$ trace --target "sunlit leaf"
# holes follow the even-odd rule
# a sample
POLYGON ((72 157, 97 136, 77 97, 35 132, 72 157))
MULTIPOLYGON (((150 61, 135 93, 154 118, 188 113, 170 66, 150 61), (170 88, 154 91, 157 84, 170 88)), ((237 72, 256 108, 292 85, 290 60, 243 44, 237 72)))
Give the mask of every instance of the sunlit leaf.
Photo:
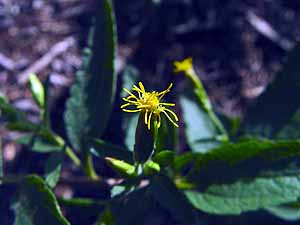
POLYGON ((185 178, 197 186, 197 189, 191 190, 184 192, 192 204, 197 208, 208 213, 223 214, 239 214, 242 212, 280 205, 294 201, 298 199, 300 191, 299 161, 300 151, 300 141, 280 141, 258 140, 254 139, 235 144, 226 144, 205 154, 197 153, 192 154, 193 157, 186 157, 190 160, 192 169, 190 169, 185 178))

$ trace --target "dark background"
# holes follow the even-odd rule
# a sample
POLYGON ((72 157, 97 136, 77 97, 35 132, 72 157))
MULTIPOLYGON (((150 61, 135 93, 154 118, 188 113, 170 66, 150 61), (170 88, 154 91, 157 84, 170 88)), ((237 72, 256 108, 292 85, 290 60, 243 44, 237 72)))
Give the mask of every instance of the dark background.
MULTIPOLYGON (((172 61, 193 56, 197 73, 203 82, 217 112, 232 116, 243 116, 247 108, 272 80, 280 68, 285 57, 295 43, 300 40, 300 1, 295 0, 173 0, 114 0, 118 32, 118 70, 120 74, 129 65, 136 67, 146 87, 165 88, 171 81, 176 83, 175 89, 181 89, 184 78, 172 74, 172 61)), ((5 95, 17 107, 25 111, 30 119, 34 121, 38 120, 38 109, 32 100, 26 85, 25 70, 34 68, 43 81, 50 75, 51 89, 52 121, 57 132, 64 135, 62 115, 69 88, 73 81, 75 73, 81 63, 81 51, 85 45, 88 31, 97 0, 0 0, 0 94, 5 95), (41 63, 41 57, 50 57, 47 63, 41 63)), ((0 119, 0 134, 3 140, 3 152, 6 173, 42 173, 44 158, 16 145, 13 141, 19 134, 6 132, 0 119)), ((238 217, 227 217, 205 216, 205 224, 263 224, 267 223, 278 224, 286 223, 263 212, 257 212, 238 217)), ((15 186, 7 186, 0 191, 0 224, 12 224, 12 213, 8 208, 15 186)), ((63 184, 56 187, 56 194, 65 198, 76 194, 93 196, 93 188, 63 184)), ((68 161, 63 170, 62 176, 70 176, 76 172, 68 161)), ((119 138, 116 130, 112 129, 111 134, 115 135, 115 140, 119 138)), ((175 99, 175 92, 170 96, 175 99)))

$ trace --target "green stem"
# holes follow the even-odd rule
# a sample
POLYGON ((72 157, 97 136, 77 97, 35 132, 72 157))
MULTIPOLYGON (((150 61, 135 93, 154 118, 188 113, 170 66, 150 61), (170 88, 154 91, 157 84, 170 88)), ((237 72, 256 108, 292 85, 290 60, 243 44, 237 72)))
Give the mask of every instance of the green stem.
POLYGON ((73 151, 70 147, 66 147, 66 151, 65 151, 67 156, 70 158, 77 167, 81 167, 82 164, 81 161, 73 151))
POLYGON ((156 118, 153 122, 153 128, 154 126, 153 133, 153 137, 154 147, 153 145, 154 153, 152 154, 156 154, 157 153, 157 149, 158 135, 159 129, 157 125, 158 125, 157 122, 156 118))
MULTIPOLYGON (((71 159, 76 166, 79 167, 83 168, 84 171, 88 177, 92 180, 98 180, 99 178, 94 168, 91 155, 88 152, 84 153, 83 160, 83 162, 81 161, 71 148, 67 146, 65 151, 67 156, 71 159)), ((55 138, 58 143, 62 146, 66 145, 65 144, 65 142, 60 136, 56 135, 55 138)))
POLYGON ((213 111, 211 111, 208 113, 208 117, 209 116, 211 120, 222 135, 223 136, 222 140, 224 141, 228 141, 229 140, 227 132, 222 124, 218 118, 213 111))
POLYGON ((98 180, 99 178, 94 168, 93 161, 92 162, 92 157, 89 153, 85 153, 84 158, 84 163, 83 167, 85 172, 90 179, 93 180, 98 180))
POLYGON ((194 68, 186 73, 186 75, 192 82, 194 86, 196 96, 200 104, 203 109, 208 115, 211 120, 219 131, 221 133, 222 137, 221 139, 224 141, 228 141, 229 140, 227 132, 221 122, 213 111, 212 108, 211 104, 202 83, 196 74, 194 70, 194 68))
MULTIPOLYGON (((67 146, 66 145, 65 150, 66 155, 70 158, 77 167, 81 167, 82 165, 82 163, 80 159, 79 158, 69 146, 67 146)), ((65 146, 65 142, 64 139, 59 136, 54 134, 56 136, 54 136, 57 143, 62 147, 64 147, 65 146)))

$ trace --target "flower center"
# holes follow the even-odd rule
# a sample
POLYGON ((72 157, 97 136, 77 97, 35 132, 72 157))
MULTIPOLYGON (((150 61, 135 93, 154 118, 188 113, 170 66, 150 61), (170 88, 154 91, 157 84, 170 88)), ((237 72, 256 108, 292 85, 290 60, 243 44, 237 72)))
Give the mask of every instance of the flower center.
POLYGON ((142 94, 142 98, 140 104, 144 106, 145 106, 144 109, 149 111, 153 111, 153 113, 157 113, 157 111, 159 107, 159 99, 157 97, 158 92, 144 92, 146 93, 142 94))

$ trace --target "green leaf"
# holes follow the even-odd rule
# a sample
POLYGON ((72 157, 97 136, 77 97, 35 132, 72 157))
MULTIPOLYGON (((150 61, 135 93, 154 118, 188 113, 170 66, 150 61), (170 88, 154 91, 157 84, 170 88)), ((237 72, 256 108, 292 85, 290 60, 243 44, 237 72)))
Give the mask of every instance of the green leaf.
POLYGON ((195 153, 190 152, 179 155, 175 155, 173 166, 174 172, 179 172, 181 171, 188 166, 193 162, 194 162, 195 158, 195 156, 194 158, 195 153))
POLYGON ((204 154, 194 153, 192 158, 188 158, 192 161, 192 168, 186 177, 188 181, 197 185, 197 190, 189 190, 185 191, 186 196, 195 207, 205 212, 217 214, 239 214, 242 212, 260 209, 262 208, 276 206, 298 200, 300 189, 300 177, 299 162, 298 158, 300 154, 300 141, 281 141, 259 140, 254 139, 235 144, 227 144, 212 151, 204 154))
POLYGON ((300 208, 299 203, 295 202, 296 203, 292 203, 279 206, 275 207, 270 207, 266 209, 267 211, 276 216, 282 219, 289 221, 295 221, 300 220, 300 208))
POLYGON ((4 96, 0 96, 0 104, 1 116, 2 116, 9 121, 15 122, 16 121, 20 121, 25 118, 25 117, 24 113, 18 110, 12 105, 8 102, 8 101, 4 96))
POLYGON ((219 134, 218 130, 211 120, 208 115, 199 105, 194 96, 180 96, 180 103, 182 111, 182 115, 185 126, 185 135, 189 146, 193 152, 206 152, 220 145, 220 141, 218 139, 219 134))
POLYGON ((96 156, 102 158, 109 157, 116 158, 122 160, 123 160, 129 163, 133 163, 133 156, 132 152, 131 152, 125 148, 117 145, 111 144, 99 139, 95 139, 93 143, 92 142, 92 147, 91 152, 96 156))
POLYGON ((184 167, 191 162, 193 163, 192 167, 188 173, 188 177, 191 181, 196 182, 203 187, 207 187, 209 185, 218 183, 231 182, 243 177, 255 177, 266 170, 272 170, 274 166, 277 169, 272 172, 281 172, 281 169, 286 167, 300 155, 300 140, 293 140, 275 141, 264 139, 250 139, 239 143, 232 143, 224 144, 220 147, 206 153, 195 153, 184 155, 180 166, 184 167))
POLYGON ((45 91, 43 85, 37 76, 38 75, 32 74, 29 77, 29 87, 31 91, 33 97, 36 103, 40 108, 44 109, 45 105, 45 91))
POLYGON ((139 114, 137 113, 126 113, 126 116, 124 116, 123 122, 122 126, 123 125, 125 133, 125 144, 130 151, 134 151, 135 137, 135 133, 139 118, 139 114))
POLYGON ((195 224, 196 219, 195 217, 196 215, 193 208, 189 203, 185 197, 167 177, 160 176, 156 176, 151 182, 150 188, 150 192, 154 199, 175 218, 179 222, 185 224, 195 224))
MULTIPOLYGON (((135 131, 137 126, 139 114, 137 113, 124 113, 126 112, 122 113, 122 127, 125 137, 125 141, 124 139, 125 144, 130 151, 133 151, 134 147, 135 139, 135 131)), ((130 65, 125 68, 125 69, 122 76, 122 86, 123 88, 127 88, 129 91, 137 82, 138 84, 139 75, 138 70, 134 67, 130 65)), ((121 91, 121 96, 122 98, 127 96, 127 92, 121 91)))
POLYGON ((300 66, 299 62, 300 52, 300 45, 298 44, 288 55, 285 63, 281 71, 276 76, 274 82, 270 84, 265 92, 258 98, 256 103, 253 107, 249 108, 244 124, 245 132, 249 134, 267 137, 274 137, 278 131, 279 131, 286 125, 299 109, 300 102, 297 98, 300 86, 300 66))
POLYGON ((48 187, 54 188, 59 180, 60 176, 61 169, 64 157, 64 152, 62 151, 60 152, 56 152, 52 153, 50 157, 47 160, 45 164, 45 182, 50 186, 48 187))
POLYGON ((185 191, 186 196, 195 207, 205 212, 215 214, 224 214, 237 215, 243 212, 261 209, 267 207, 276 206, 288 202, 296 200, 299 195, 300 188, 299 187, 300 181, 299 176, 290 178, 286 175, 278 178, 257 178, 253 180, 246 180, 232 184, 220 185, 212 186, 208 188, 203 192, 191 191, 185 191))
POLYGON ((60 209, 54 194, 51 191, 40 177, 33 175, 26 177, 20 184, 21 189, 17 201, 11 206, 15 213, 15 218, 14 225, 70 225, 70 224, 64 217, 60 209))
POLYGON ((143 164, 143 171, 144 175, 149 176, 149 175, 153 175, 159 173, 160 169, 160 165, 157 163, 151 160, 149 160, 143 164))
POLYGON ((152 125, 150 131, 147 126, 146 124, 145 126, 144 119, 144 114, 140 112, 139 119, 138 124, 137 124, 135 136, 134 153, 134 159, 136 162, 143 163, 147 161, 152 153, 153 153, 154 147, 154 123, 155 122, 151 121, 152 125))
POLYGON ((67 109, 64 116, 68 136, 71 143, 75 149, 88 150, 88 145, 89 138, 93 138, 100 137, 103 133, 107 125, 111 112, 115 94, 116 82, 116 75, 114 63, 116 52, 116 35, 115 20, 112 7, 110 0, 102 0, 97 8, 97 16, 89 37, 88 47, 84 52, 84 56, 82 70, 78 72, 76 81, 71 90, 71 96, 67 102, 67 109))
POLYGON ((135 177, 137 175, 134 166, 130 164, 120 160, 108 157, 105 158, 105 159, 109 166, 114 170, 119 173, 123 176, 128 177, 135 177))
POLYGON ((16 142, 23 145, 29 146, 31 151, 42 153, 47 153, 60 151, 64 148, 60 144, 54 143, 40 136, 38 136, 31 134, 27 135, 27 134, 17 139, 16 142))
POLYGON ((26 132, 31 132, 35 131, 38 127, 39 126, 29 121, 18 121, 16 122, 10 122, 6 124, 6 128, 9 130, 13 131, 26 132))
MULTIPOLYGON (((237 143, 228 143, 214 149, 210 152, 204 153, 194 153, 191 160, 195 160, 195 165, 190 173, 192 174, 193 172, 203 170, 213 165, 235 166, 245 162, 248 160, 262 160, 265 164, 260 165, 261 167, 268 166, 267 164, 270 163, 275 162, 281 159, 291 157, 295 157, 300 155, 300 140, 284 140, 276 141, 264 139, 250 139, 237 143)), ((262 169, 256 165, 256 170, 262 169)))
POLYGON ((173 151, 165 150, 163 151, 162 151, 154 155, 155 156, 151 159, 155 162, 158 163, 161 167, 165 167, 171 165, 173 163, 174 159, 174 155, 175 155, 173 151))

